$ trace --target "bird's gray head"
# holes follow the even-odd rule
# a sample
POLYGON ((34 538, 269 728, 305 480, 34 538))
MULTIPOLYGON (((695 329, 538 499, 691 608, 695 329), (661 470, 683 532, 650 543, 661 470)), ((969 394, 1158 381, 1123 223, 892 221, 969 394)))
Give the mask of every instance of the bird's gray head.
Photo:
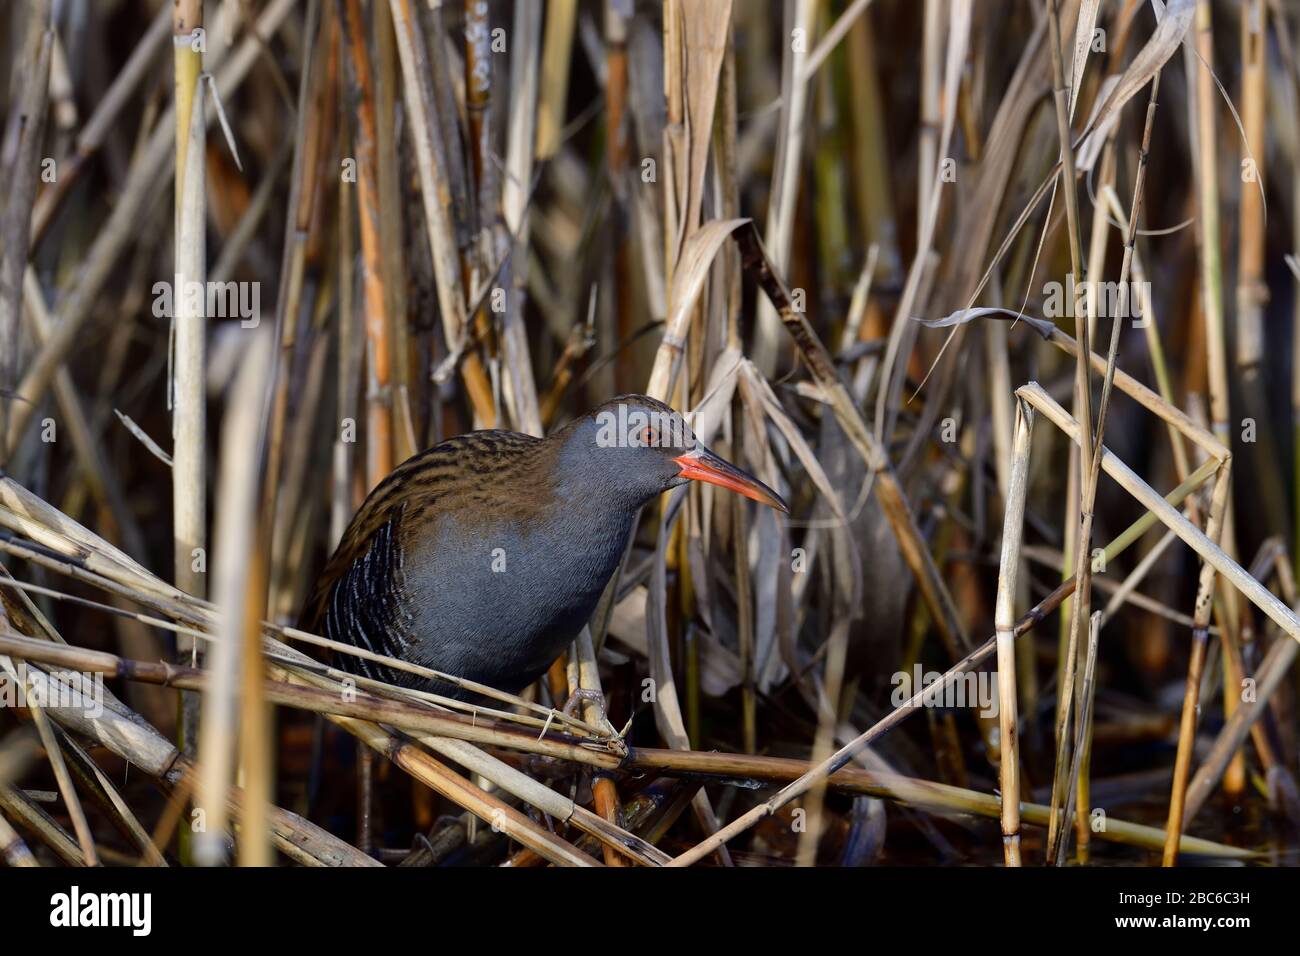
POLYGON ((563 444, 560 453, 566 460, 566 472, 583 478, 589 492, 612 496, 629 507, 639 507, 660 493, 693 479, 712 483, 739 493, 787 513, 788 509, 779 495, 752 476, 718 456, 701 444, 681 414, 649 396, 631 394, 614 398, 569 425, 554 437, 563 444))

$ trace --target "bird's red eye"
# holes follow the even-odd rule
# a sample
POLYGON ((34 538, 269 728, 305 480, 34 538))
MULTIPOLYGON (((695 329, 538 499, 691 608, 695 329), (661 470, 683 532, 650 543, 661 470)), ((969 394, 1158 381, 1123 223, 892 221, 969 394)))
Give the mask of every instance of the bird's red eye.
POLYGON ((642 445, 645 447, 652 447, 656 446, 658 438, 656 430, 651 427, 647 427, 641 434, 642 445))

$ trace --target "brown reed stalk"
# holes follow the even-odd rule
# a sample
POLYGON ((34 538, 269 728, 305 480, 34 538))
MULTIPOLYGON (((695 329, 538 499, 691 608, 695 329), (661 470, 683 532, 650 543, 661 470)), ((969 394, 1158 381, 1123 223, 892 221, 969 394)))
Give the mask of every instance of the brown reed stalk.
POLYGON ((358 222, 360 231, 363 268, 364 327, 366 344, 366 485, 373 489, 393 468, 393 424, 391 395, 392 373, 389 320, 387 314, 379 205, 377 125, 369 48, 359 0, 342 0, 339 19, 345 52, 344 63, 353 114, 353 146, 356 156, 358 222))

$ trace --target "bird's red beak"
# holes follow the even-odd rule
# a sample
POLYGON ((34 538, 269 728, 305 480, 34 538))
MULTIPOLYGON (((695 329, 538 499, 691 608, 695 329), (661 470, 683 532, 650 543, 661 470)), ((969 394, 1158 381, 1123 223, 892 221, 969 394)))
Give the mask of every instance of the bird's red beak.
POLYGON ((783 499, 774 491, 751 475, 710 451, 701 444, 691 451, 673 459, 679 466, 681 475, 689 479, 704 481, 739 493, 749 498, 788 514, 789 510, 783 499))

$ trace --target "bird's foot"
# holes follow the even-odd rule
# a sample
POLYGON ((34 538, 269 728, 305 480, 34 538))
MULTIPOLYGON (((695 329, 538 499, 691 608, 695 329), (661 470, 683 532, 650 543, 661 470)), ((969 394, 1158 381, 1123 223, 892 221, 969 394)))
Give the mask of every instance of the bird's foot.
POLYGON ((601 723, 605 721, 604 697, 601 692, 593 689, 578 688, 572 692, 562 709, 564 715, 570 717, 576 716, 578 704, 585 701, 594 704, 599 711, 601 723))

